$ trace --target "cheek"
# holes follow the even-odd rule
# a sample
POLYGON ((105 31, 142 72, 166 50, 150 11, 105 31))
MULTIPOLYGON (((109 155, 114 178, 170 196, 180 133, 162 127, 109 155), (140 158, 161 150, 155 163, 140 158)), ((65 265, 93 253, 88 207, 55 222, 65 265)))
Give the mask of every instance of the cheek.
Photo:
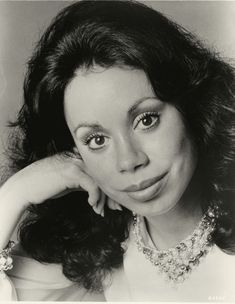
POLYGON ((171 154, 168 154, 169 159, 169 161, 171 157, 172 163, 171 172, 173 179, 178 185, 179 187, 183 187, 183 191, 185 186, 187 186, 188 182, 191 180, 192 176, 194 173, 197 163, 197 153, 192 142, 189 137, 185 134, 179 138, 178 139, 175 143, 173 150, 171 154))
POLYGON ((147 153, 152 161, 157 163, 163 167, 170 165, 176 158, 181 157, 186 154, 190 147, 189 140, 185 133, 183 128, 173 128, 167 127, 162 129, 154 134, 150 135, 144 144, 146 153, 147 153))

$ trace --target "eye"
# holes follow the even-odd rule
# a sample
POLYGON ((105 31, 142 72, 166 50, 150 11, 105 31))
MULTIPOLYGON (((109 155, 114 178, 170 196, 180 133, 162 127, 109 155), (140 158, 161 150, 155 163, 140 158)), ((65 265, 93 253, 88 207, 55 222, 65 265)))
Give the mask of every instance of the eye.
POLYGON ((84 144, 89 146, 88 147, 92 150, 97 150, 102 148, 107 145, 108 138, 101 134, 91 134, 84 140, 84 144))
POLYGON ((139 129, 144 130, 149 129, 153 127, 159 123, 159 121, 160 117, 158 113, 154 112, 145 112, 136 117, 136 118, 134 121, 134 129, 138 128, 139 129))

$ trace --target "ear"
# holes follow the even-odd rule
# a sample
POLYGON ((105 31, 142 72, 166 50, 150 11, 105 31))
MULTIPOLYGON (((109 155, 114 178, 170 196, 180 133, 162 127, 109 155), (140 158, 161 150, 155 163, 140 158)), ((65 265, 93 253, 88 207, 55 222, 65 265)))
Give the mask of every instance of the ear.
POLYGON ((76 146, 74 147, 73 148, 73 152, 77 158, 82 160, 82 158, 76 146))

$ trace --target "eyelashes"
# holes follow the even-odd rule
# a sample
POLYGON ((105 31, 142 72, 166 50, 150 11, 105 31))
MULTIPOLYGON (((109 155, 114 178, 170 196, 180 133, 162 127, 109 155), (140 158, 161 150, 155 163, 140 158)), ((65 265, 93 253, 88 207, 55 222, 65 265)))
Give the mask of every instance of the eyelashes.
POLYGON ((107 137, 100 133, 93 133, 95 134, 91 134, 87 137, 83 139, 83 143, 84 145, 88 145, 90 149, 95 150, 97 150, 104 146, 107 143, 105 142, 109 139, 107 137))
MULTIPOLYGON (((157 112, 145 112, 140 114, 134 119, 133 124, 133 129, 137 131, 147 131, 153 128, 157 127, 160 121, 160 114, 157 112)), ((98 150, 102 149, 107 146, 108 143, 110 139, 108 135, 101 133, 103 132, 94 132, 96 133, 92 133, 87 136, 85 135, 82 139, 82 143, 87 146, 91 150, 98 150)))
POLYGON ((149 129, 153 127, 159 122, 160 116, 158 112, 146 112, 137 116, 135 120, 134 121, 134 129, 140 129, 144 130, 149 129))

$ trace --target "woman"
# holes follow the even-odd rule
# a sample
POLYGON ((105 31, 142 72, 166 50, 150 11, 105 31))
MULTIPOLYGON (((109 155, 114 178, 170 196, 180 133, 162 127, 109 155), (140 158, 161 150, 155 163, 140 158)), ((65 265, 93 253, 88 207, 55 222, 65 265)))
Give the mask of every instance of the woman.
MULTIPOLYGON (((1 200, 1 249, 6 246, 17 221, 27 207, 28 213, 20 229, 20 246, 13 251, 14 267, 9 273, 14 289, 6 277, 2 281, 11 293, 16 290, 18 300, 151 300, 206 301, 217 293, 225 300, 234 299, 233 282, 235 260, 232 256, 234 247, 234 69, 204 47, 192 35, 157 12, 139 3, 126 1, 81 1, 68 7, 57 16, 40 40, 30 61, 24 87, 24 104, 14 125, 19 132, 14 134, 11 146, 11 168, 14 173, 0 189, 1 200)), ((9 260, 3 270, 12 267, 9 260)), ((1 252, 8 257, 7 249, 1 252)))

